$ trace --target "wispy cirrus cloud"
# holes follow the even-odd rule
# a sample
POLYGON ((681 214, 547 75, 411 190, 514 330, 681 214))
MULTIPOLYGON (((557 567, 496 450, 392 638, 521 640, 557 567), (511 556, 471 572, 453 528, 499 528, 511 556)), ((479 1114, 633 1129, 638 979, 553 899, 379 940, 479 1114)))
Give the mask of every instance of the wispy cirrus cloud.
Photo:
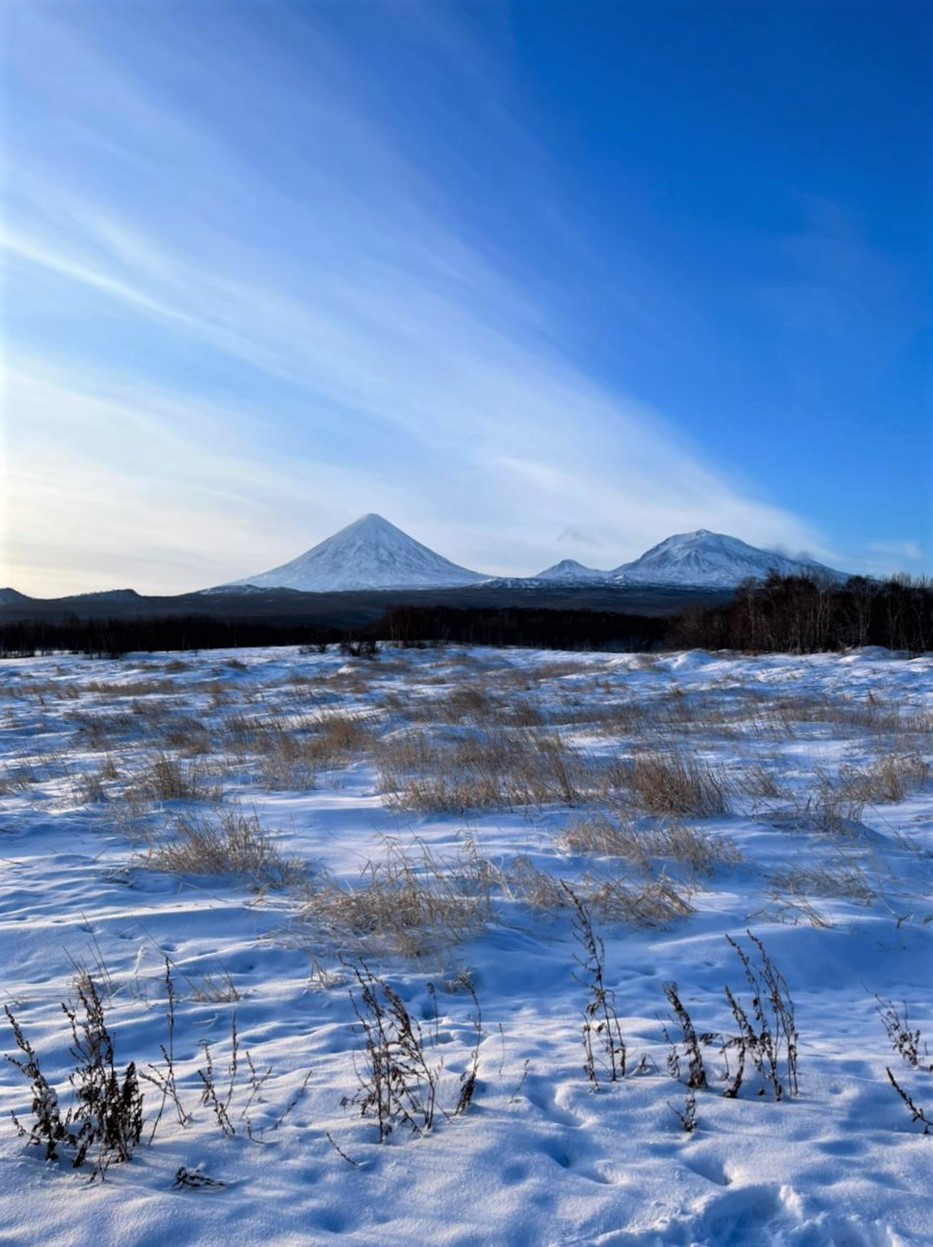
POLYGON ((928 561, 928 554, 916 540, 910 539, 871 542, 867 549, 864 570, 869 573, 880 574, 888 574, 894 569, 910 573, 922 573, 928 561))
MULTIPOLYGON (((807 523, 717 467, 671 423, 588 373, 561 345, 560 315, 503 245, 484 245, 475 206, 456 201, 449 188, 482 176, 475 168, 443 169, 430 141, 419 164, 356 57, 328 30, 303 26, 300 65, 259 37, 254 48, 224 37, 202 57, 163 20, 141 37, 46 12, 23 17, 13 42, 18 98, 36 111, 14 139, 2 244, 9 264, 7 326, 12 373, 8 386, 7 546, 5 580, 36 593, 128 582, 149 591, 200 587, 283 561, 365 510, 379 510, 458 561, 492 572, 528 574, 577 548, 593 563, 614 566, 670 533, 705 526, 753 541, 831 553, 807 523), (38 70, 28 63, 40 40, 46 59, 38 70)), ((498 99, 495 79, 478 75, 453 25, 427 25, 439 52, 488 95, 483 118, 497 117, 503 144, 545 180, 538 147, 498 99)))

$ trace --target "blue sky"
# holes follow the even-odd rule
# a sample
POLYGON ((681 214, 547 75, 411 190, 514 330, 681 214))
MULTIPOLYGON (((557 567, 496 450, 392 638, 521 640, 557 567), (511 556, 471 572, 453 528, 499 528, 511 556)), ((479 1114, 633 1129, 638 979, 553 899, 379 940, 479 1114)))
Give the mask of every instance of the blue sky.
POLYGON ((3 18, 4 559, 0 582, 43 595, 125 585, 161 593, 203 587, 281 563, 367 511, 377 511, 453 560, 494 573, 530 574, 563 557, 614 567, 670 534, 705 527, 858 571, 933 572, 930 336, 933 7, 925 3, 618 0, 408 0, 7 0, 3 18))

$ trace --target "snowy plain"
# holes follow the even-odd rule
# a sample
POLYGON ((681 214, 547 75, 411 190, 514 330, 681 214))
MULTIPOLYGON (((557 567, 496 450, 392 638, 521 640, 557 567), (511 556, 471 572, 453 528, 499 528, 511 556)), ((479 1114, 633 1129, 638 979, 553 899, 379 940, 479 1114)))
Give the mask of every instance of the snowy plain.
MULTIPOLYGON (((808 656, 567 654, 455 648, 384 651, 374 660, 292 649, 8 660, 0 668, 0 944, 3 997, 68 1106, 69 1036, 62 1008, 83 968, 98 984, 120 1067, 165 1068, 167 962, 175 991, 174 1063, 185 1127, 170 1102, 150 1143, 160 1092, 143 1083, 146 1122, 133 1158, 94 1180, 18 1137, 9 1112, 30 1125, 30 1085, 10 1062, 0 1066, 0 1244, 133 1247, 438 1244, 454 1247, 895 1247, 933 1242, 933 1143, 888 1082, 887 1066, 931 1117, 933 1072, 908 1066, 891 1047, 878 1011, 885 1000, 933 1039, 933 743, 933 660, 874 651, 808 656), (435 1126, 420 1136, 399 1123, 384 1143, 359 1102, 367 1068, 358 1016, 360 959, 391 986, 423 1028, 428 1058, 440 1071, 435 1126), (721 1044, 737 1029, 724 986, 751 1010, 751 993, 729 936, 753 959, 752 933, 786 979, 798 1031, 799 1094, 780 1098, 751 1069, 735 1099, 723 1096, 736 1054, 721 1044), (584 903, 598 937, 627 1055, 625 1078, 610 1082, 597 1041, 597 1086, 585 1075, 582 1037, 588 976, 563 880, 584 903), (680 1038, 662 984, 673 982, 700 1032, 709 1087, 696 1093, 696 1129, 683 1129, 688 1089, 669 1072, 670 1041, 680 1038), (202 873, 191 834, 244 828, 267 854, 252 870, 202 873), (207 1043, 227 1104, 228 1132, 202 1094, 207 1043), (479 1080, 466 1113, 453 1114, 476 1048, 479 1080), (266 1078, 253 1102, 246 1053, 266 1078), (179 1168, 218 1185, 177 1185, 179 1168), (238 1069, 228 1078, 235 1018, 238 1069)), ((17 1055, 9 1026, 0 1050, 17 1055)))

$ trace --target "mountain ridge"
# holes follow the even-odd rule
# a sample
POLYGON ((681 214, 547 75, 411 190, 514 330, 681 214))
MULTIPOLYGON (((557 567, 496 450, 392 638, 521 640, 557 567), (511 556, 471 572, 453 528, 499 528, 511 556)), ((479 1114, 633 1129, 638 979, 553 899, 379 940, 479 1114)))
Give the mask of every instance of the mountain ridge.
MULTIPOLYGON (((290 561, 262 572, 193 592, 195 597, 258 595, 271 591, 308 594, 483 588, 521 591, 523 596, 537 592, 610 591, 614 588, 644 588, 728 591, 748 580, 762 582, 771 574, 806 576, 837 583, 847 581, 848 575, 805 556, 795 558, 753 546, 737 538, 703 529, 672 535, 634 559, 607 571, 590 567, 567 557, 531 576, 495 576, 460 566, 419 542, 377 514, 369 512, 290 561)), ((135 590, 124 588, 73 595, 60 601, 113 603, 139 598, 135 590)), ((36 600, 10 587, 0 588, 0 606, 19 609, 36 600)))
POLYGON ((376 513, 368 513, 289 562, 260 573, 222 584, 206 592, 225 593, 235 590, 290 589, 302 592, 332 592, 387 589, 459 588, 482 584, 531 591, 552 586, 643 585, 649 586, 723 589, 734 588, 747 579, 763 581, 772 570, 784 575, 809 575, 840 582, 848 577, 811 559, 794 558, 753 546, 737 538, 703 529, 672 535, 637 558, 610 570, 592 569, 568 557, 532 576, 495 577, 462 567, 420 543, 376 513))

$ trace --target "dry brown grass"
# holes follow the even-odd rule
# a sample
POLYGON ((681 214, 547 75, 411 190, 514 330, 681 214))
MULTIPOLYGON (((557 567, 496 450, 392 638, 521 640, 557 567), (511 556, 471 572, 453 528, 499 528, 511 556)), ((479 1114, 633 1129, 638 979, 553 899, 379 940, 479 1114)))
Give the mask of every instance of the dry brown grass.
POLYGON ((748 796, 765 800, 787 801, 791 799, 792 793, 790 788, 779 779, 775 771, 762 764, 741 767, 732 782, 734 790, 748 796))
POLYGON ((629 765, 617 768, 615 782, 633 805, 649 814, 706 817, 722 816, 727 813, 726 784, 721 772, 679 751, 647 751, 635 753, 629 765))
POLYGON ((440 722, 457 723, 464 722, 482 725, 490 721, 496 709, 496 704, 488 691, 482 686, 475 684, 461 684, 453 688, 440 698, 421 703, 420 709, 422 714, 440 722))
POLYGON ((712 876, 718 867, 735 865, 742 858, 733 840, 725 835, 712 833, 671 820, 650 828, 637 828, 634 823, 614 821, 601 813, 594 817, 568 826, 560 837, 561 846, 574 854, 589 854, 627 860, 644 872, 650 872, 657 861, 665 861, 683 867, 693 875, 712 876))
POLYGON ((234 808, 222 811, 211 817, 181 817, 175 821, 171 838, 136 859, 139 866, 170 873, 201 876, 233 876, 246 879, 258 886, 277 886, 296 885, 304 879, 305 872, 301 863, 283 858, 260 825, 257 817, 234 808))
POLYGON ((70 720, 72 727, 76 729, 80 743, 86 748, 101 751, 109 751, 117 742, 138 730, 138 723, 128 711, 107 712, 95 711, 80 711, 72 714, 70 720))
POLYGON ((82 693, 94 694, 111 704, 121 700, 153 695, 168 695, 177 694, 178 689, 172 681, 152 676, 133 678, 128 676, 122 680, 103 681, 95 680, 82 681, 80 688, 82 693))
POLYGON ((841 863, 834 866, 819 866, 793 867, 773 872, 769 881, 778 893, 787 893, 796 898, 814 896, 850 899, 864 905, 870 905, 878 894, 864 869, 854 863, 841 863))
POLYGON ((405 847, 387 840, 380 858, 367 863, 355 884, 345 885, 328 878, 313 879, 307 890, 300 917, 347 951, 377 951, 409 956, 449 952, 465 939, 479 933, 492 918, 491 892, 496 876, 490 865, 470 847, 442 858, 420 843, 405 847))
POLYGON ((864 767, 844 767, 840 772, 839 787, 844 797, 865 805, 873 804, 896 803, 904 800, 912 791, 923 788, 930 782, 930 767, 919 754, 897 755, 889 754, 864 767))
POLYGON ((930 767, 923 758, 915 754, 898 755, 889 754, 863 767, 842 766, 836 773, 827 768, 817 768, 805 800, 799 796, 796 801, 796 818, 800 824, 823 832, 850 834, 858 829, 862 821, 865 807, 902 801, 914 790, 927 786, 930 779, 930 767))
POLYGON ((215 801, 220 799, 221 793, 210 772, 204 765, 192 762, 183 762, 164 753, 158 753, 135 775, 125 794, 130 801, 166 802, 171 801, 215 801))
POLYGON ((22 794, 27 793, 44 779, 42 768, 32 759, 25 758, 3 765, 0 769, 0 795, 9 794, 22 794))
MULTIPOLYGON (((602 695, 575 701, 571 711, 577 721, 604 735, 626 738, 636 741, 658 742, 668 740, 674 734, 685 739, 700 735, 706 738, 720 737, 732 739, 753 729, 759 731, 762 699, 755 691, 744 691, 727 695, 687 693, 676 687, 633 698, 622 686, 610 686, 602 695)), ((553 714, 554 721, 563 722, 568 712, 560 709, 553 714)))
POLYGON ((916 705, 898 705, 885 701, 870 691, 861 698, 828 697, 820 699, 808 693, 771 700, 767 707, 767 719, 778 735, 796 739, 800 725, 833 727, 835 735, 864 739, 866 735, 908 739, 919 736, 928 738, 933 729, 933 712, 916 705))
POLYGON ((179 659, 172 659, 167 662, 162 669, 166 674, 179 674, 187 672, 192 669, 192 663, 179 659))
POLYGON ((577 890, 589 908, 605 921, 620 922, 639 927, 659 927, 689 916, 695 911, 687 896, 665 877, 661 876, 646 883, 632 883, 624 878, 590 884, 585 881, 577 890))
POLYGON ((404 711, 407 721, 412 724, 464 724, 476 726, 486 730, 505 727, 537 728, 545 726, 546 719, 541 708, 530 694, 503 696, 500 689, 493 693, 486 682, 478 683, 459 683, 438 696, 420 697, 406 704, 403 699, 395 702, 395 709, 404 711))
POLYGON ((371 742, 374 718, 371 714, 351 714, 339 712, 317 712, 312 715, 287 715, 280 713, 253 715, 238 713, 227 717, 216 735, 218 744, 229 749, 245 764, 253 764, 258 768, 261 783, 267 789, 306 788, 315 785, 318 771, 334 767, 364 755, 371 742))
MULTIPOLYGON (((588 875, 574 883, 573 893, 595 914, 605 921, 643 927, 660 926, 691 915, 693 907, 683 889, 662 873, 647 880, 631 880, 624 877, 600 878, 588 875)), ((555 914, 568 907, 568 895, 560 879, 538 867, 526 857, 517 857, 499 877, 499 886, 507 897, 541 913, 555 914)))
POLYGON ((538 868, 531 860, 524 856, 518 856, 512 860, 501 876, 500 884, 506 896, 528 906, 534 910, 555 913, 568 905, 568 896, 560 880, 551 874, 538 868))
POLYGON ((523 730, 496 730, 443 736, 415 731, 397 733, 380 742, 375 754, 382 788, 391 801, 406 809, 462 812, 469 809, 579 803, 592 793, 596 772, 588 762, 566 746, 557 734, 523 730))
POLYGON ((848 791, 838 777, 823 769, 817 769, 814 787, 801 809, 798 799, 798 809, 803 825, 828 834, 850 833, 860 824, 864 807, 864 803, 856 791, 848 791))

